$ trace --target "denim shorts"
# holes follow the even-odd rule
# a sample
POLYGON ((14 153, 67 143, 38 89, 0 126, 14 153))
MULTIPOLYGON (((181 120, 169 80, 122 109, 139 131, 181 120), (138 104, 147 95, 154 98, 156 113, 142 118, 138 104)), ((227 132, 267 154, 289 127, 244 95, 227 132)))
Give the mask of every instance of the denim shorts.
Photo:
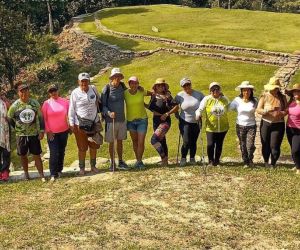
POLYGON ((127 121, 127 130, 131 131, 145 134, 147 132, 148 122, 148 118, 144 118, 146 119, 136 119, 132 121, 127 121))

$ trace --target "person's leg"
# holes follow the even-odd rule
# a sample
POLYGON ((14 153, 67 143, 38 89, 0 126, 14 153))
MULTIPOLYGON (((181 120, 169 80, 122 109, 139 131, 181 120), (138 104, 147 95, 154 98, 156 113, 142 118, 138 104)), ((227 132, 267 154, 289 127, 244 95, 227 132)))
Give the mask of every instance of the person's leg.
POLYGON ((223 144, 227 131, 224 132, 216 133, 216 141, 215 156, 215 160, 214 164, 217 165, 220 163, 220 159, 222 152, 223 144))
POLYGON ((137 161, 140 162, 142 161, 142 159, 145 147, 145 141, 146 133, 138 133, 138 139, 137 154, 137 161))
POLYGON ((181 128, 181 132, 183 140, 181 150, 181 158, 186 159, 188 152, 190 148, 190 143, 191 143, 189 139, 190 127, 190 125, 186 122, 184 120, 180 119, 181 124, 182 122, 181 128))
POLYGON ((246 142, 247 140, 247 128, 245 126, 241 126, 237 124, 236 125, 236 131, 239 141, 240 146, 241 154, 244 164, 248 165, 249 164, 249 160, 247 148, 246 142))
POLYGON ((275 167, 276 163, 280 156, 281 150, 281 145, 283 140, 285 128, 285 126, 284 122, 279 123, 273 124, 270 138, 271 156, 271 165, 275 167))
POLYGON ((90 161, 91 171, 95 173, 98 173, 99 171, 97 167, 96 169, 96 162, 97 148, 91 147, 89 148, 90 156, 90 161))
POLYGON ((151 143, 156 150, 159 154, 162 160, 167 156, 166 151, 165 153, 166 145, 165 136, 168 131, 170 127, 170 125, 166 122, 160 124, 159 125, 154 132, 154 133, 151 139, 151 143), (164 143, 164 146, 161 144, 164 143))
POLYGON ((67 144, 69 132, 67 131, 60 133, 59 138, 59 152, 58 163, 58 167, 57 169, 58 173, 61 173, 63 169, 64 163, 65 151, 67 144))
POLYGON ((25 178, 25 179, 29 179, 28 164, 28 159, 27 155, 29 147, 28 144, 28 137, 24 136, 16 136, 16 139, 17 153, 20 157, 22 167, 24 172, 25 178))
POLYGON ((191 124, 191 128, 188 135, 190 143, 190 159, 194 159, 196 154, 197 148, 197 142, 200 131, 200 129, 198 123, 194 123, 196 124, 191 124))
POLYGON ((214 152, 215 144, 213 138, 214 140, 214 133, 212 132, 206 132, 207 140, 207 152, 209 164, 213 164, 214 160, 214 152))
POLYGON ((33 158, 35 162, 35 165, 41 178, 44 178, 43 165, 41 158, 41 156, 39 155, 33 155, 33 158))
POLYGON ((3 160, 2 161, 2 166, 1 170, 2 176, 2 180, 7 181, 9 178, 9 171, 10 173, 9 169, 11 161, 11 153, 5 148, 3 148, 2 153, 3 160))
POLYGON ((138 141, 139 139, 137 131, 132 131, 134 130, 130 131, 129 130, 130 134, 132 140, 133 148, 135 155, 135 156, 138 162, 138 141))
POLYGON ((57 177, 58 175, 58 170, 59 152, 59 146, 60 142, 59 135, 55 133, 54 138, 51 142, 48 138, 47 140, 49 148, 50 153, 49 164, 49 168, 51 177, 57 177))
POLYGON ((29 179, 30 178, 28 170, 28 159, 27 155, 21 155, 20 158, 22 167, 24 172, 25 178, 25 179, 29 179))
POLYGON ((271 124, 263 120, 261 120, 260 129, 260 133, 262 148, 262 153, 264 160, 265 164, 268 164, 271 152, 270 143, 270 134, 271 136, 270 128, 271 124))
POLYGON ((4 170, 3 167, 4 169, 3 164, 3 154, 4 148, 0 146, 0 180, 1 178, 2 173, 4 170))
POLYGON ((294 135, 292 141, 292 153, 295 164, 297 169, 300 170, 300 131, 299 129, 299 133, 294 135))
POLYGON ((256 130, 256 126, 250 126, 252 127, 248 127, 247 132, 246 139, 246 143, 248 155, 249 163, 251 166, 253 163, 254 153, 256 148, 255 147, 255 142, 256 130))
MULTIPOLYGON (((292 152, 293 138, 294 132, 293 134, 293 129, 287 126, 286 129, 286 133, 289 145, 290 145, 291 152, 292 152)), ((295 160, 293 154, 291 154, 294 162, 295 162, 295 160)))

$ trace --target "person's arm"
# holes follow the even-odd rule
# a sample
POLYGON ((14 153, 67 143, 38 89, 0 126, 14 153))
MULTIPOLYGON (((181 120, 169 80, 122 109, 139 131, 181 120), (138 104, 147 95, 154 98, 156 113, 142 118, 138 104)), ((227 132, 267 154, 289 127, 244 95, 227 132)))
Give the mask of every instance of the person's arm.
POLYGON ((69 100, 69 106, 68 115, 69 125, 72 132, 73 132, 74 128, 75 120, 76 111, 75 110, 75 96, 74 92, 72 92, 69 100))
POLYGON ((10 125, 14 128, 15 128, 15 120, 14 116, 15 112, 15 106, 13 103, 8 110, 7 115, 7 119, 10 125))
POLYGON ((47 113, 48 105, 47 101, 45 101, 42 106, 41 113, 42 111, 42 115, 44 119, 45 131, 46 133, 50 131, 48 122, 48 118, 47 113))
POLYGON ((238 106, 238 104, 236 98, 231 102, 230 102, 228 110, 231 111, 236 111, 238 106))
POLYGON ((44 136, 45 125, 41 110, 40 104, 36 101, 37 109, 37 117, 36 121, 37 129, 39 134, 38 136, 39 140, 42 140, 44 136))
POLYGON ((115 112, 110 112, 108 108, 108 104, 107 106, 109 95, 108 93, 109 89, 108 91, 109 86, 105 86, 102 91, 101 97, 102 107, 103 105, 103 110, 102 112, 104 116, 108 116, 112 118, 114 117, 111 117, 112 113, 113 113, 115 112))
POLYGON ((261 115, 265 115, 273 110, 269 110, 268 108, 265 108, 265 96, 261 96, 258 103, 257 107, 256 112, 261 115))
POLYGON ((171 110, 162 115, 161 115, 160 119, 164 121, 164 119, 165 121, 167 117, 174 113, 178 112, 179 108, 179 105, 175 105, 171 110))
POLYGON ((284 110, 278 112, 280 113, 278 114, 280 118, 282 118, 288 114, 288 105, 287 101, 286 96, 283 96, 284 108, 284 110))
POLYGON ((199 120, 202 116, 202 114, 206 107, 207 99, 208 101, 209 96, 205 96, 202 100, 199 105, 199 107, 196 111, 195 113, 196 115, 196 120, 199 120))

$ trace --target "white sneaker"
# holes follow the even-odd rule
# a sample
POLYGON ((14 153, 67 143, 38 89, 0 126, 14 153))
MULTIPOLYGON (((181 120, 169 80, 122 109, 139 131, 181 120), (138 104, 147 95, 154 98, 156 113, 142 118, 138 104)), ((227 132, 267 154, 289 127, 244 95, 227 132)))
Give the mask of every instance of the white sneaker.
POLYGON ((54 182, 55 181, 55 177, 53 176, 51 176, 50 181, 50 182, 54 182))
POLYGON ((181 158, 180 163, 180 167, 184 167, 186 164, 186 158, 181 158))

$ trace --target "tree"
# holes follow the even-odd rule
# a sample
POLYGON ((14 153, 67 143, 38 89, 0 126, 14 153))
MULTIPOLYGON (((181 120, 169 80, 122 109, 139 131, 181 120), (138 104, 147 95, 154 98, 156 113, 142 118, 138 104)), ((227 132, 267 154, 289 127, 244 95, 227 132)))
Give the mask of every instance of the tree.
POLYGON ((26 20, 20 13, 6 9, 0 4, 0 81, 5 84, 8 82, 13 89, 13 83, 16 75, 19 69, 23 66, 25 62, 28 58, 28 44, 29 42, 26 36, 26 20))

